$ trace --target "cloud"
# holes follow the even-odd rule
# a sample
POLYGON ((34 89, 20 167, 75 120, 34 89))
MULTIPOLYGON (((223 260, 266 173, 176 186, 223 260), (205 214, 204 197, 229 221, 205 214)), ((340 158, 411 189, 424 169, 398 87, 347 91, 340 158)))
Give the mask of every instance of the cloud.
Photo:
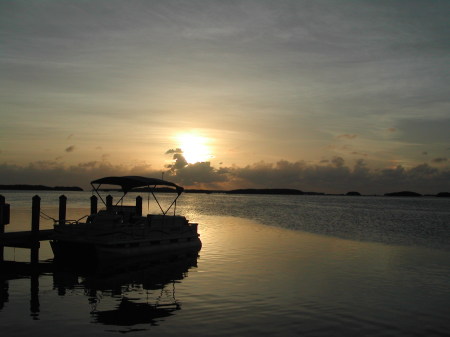
POLYGON ((439 157, 434 159, 431 161, 434 163, 442 163, 447 162, 448 159, 443 157, 439 157))
POLYGON ((183 151, 179 148, 175 149, 169 149, 165 154, 173 154, 173 163, 165 166, 170 170, 167 173, 181 184, 188 185, 198 185, 222 183, 228 180, 224 170, 216 169, 211 166, 210 162, 198 162, 193 164, 189 164, 183 155, 183 151))
POLYGON ((73 152, 75 150, 75 146, 73 145, 70 146, 65 149, 66 152, 73 152))
POLYGON ((188 164, 187 160, 185 158, 182 153, 184 152, 179 148, 175 149, 171 149, 167 150, 165 154, 173 154, 172 158, 174 163, 166 165, 166 167, 170 169, 170 171, 174 171, 179 170, 187 166, 188 164))
POLYGON ((178 148, 174 149, 170 149, 165 152, 165 154, 173 154, 172 158, 174 163, 166 165, 166 167, 170 169, 170 171, 174 172, 174 171, 182 169, 187 166, 188 166, 188 162, 187 161, 183 155, 183 152, 181 148, 178 148))
POLYGON ((335 165, 333 166, 340 168, 338 167, 343 167, 345 162, 343 158, 341 157, 334 157, 331 162, 333 162, 331 163, 335 165))
POLYGON ((165 152, 165 154, 182 154, 183 152, 181 148, 177 148, 175 149, 170 149, 165 152))
POLYGON ((393 133, 397 131, 397 129, 393 127, 389 128, 388 127, 387 131, 393 133))
POLYGON ((217 183, 223 183, 228 181, 228 171, 224 169, 216 169, 212 167, 210 162, 199 162, 192 164, 188 164, 185 166, 176 170, 172 170, 173 176, 180 184, 191 186, 199 185, 203 186, 212 184, 216 186, 217 183))
MULTIPOLYGON (((440 168, 434 167, 427 164, 422 164, 409 168, 399 165, 392 168, 378 169, 370 169, 366 161, 362 159, 355 160, 351 166, 341 157, 335 157, 330 160, 323 161, 319 164, 311 164, 304 161, 293 162, 285 160, 281 160, 275 163, 259 162, 242 167, 236 166, 215 168, 210 162, 200 162, 193 164, 179 165, 175 164, 166 171, 165 179, 173 181, 189 188, 229 189, 238 188, 295 188, 305 191, 310 191, 330 193, 344 193, 353 190, 366 194, 383 194, 387 192, 406 190, 411 190, 421 193, 433 194, 444 191, 450 191, 450 167, 441 165, 446 161, 440 162, 440 168)), ((40 184, 52 186, 59 185, 76 185, 85 188, 89 188, 89 181, 105 176, 138 175, 152 177, 160 177, 162 171, 152 169, 151 165, 143 164, 131 166, 115 165, 105 161, 90 161, 68 166, 59 161, 37 161, 24 166, 5 164, 0 164, 0 184, 40 184)), ((182 156, 178 152, 173 155, 182 156)), ((182 161, 181 156, 177 159, 182 161)))
POLYGON ((37 161, 24 166, 7 164, 7 163, 0 164, 0 184, 40 184, 50 186, 78 186, 89 189, 90 187, 89 182, 95 179, 106 176, 123 176, 127 175, 160 176, 161 172, 153 170, 150 165, 132 166, 116 165, 106 162, 95 161, 83 162, 76 165, 72 165, 68 166, 58 161, 37 161))
POLYGON ((339 139, 354 139, 359 136, 355 134, 343 134, 336 137, 339 139))

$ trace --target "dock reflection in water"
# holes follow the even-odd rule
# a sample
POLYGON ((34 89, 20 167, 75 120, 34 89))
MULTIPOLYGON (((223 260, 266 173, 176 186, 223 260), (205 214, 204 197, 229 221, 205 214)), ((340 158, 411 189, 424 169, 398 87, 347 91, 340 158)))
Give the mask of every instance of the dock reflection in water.
POLYGON ((25 278, 30 278, 30 315, 33 320, 39 320, 40 311, 51 309, 41 307, 39 299, 39 279, 48 275, 50 270, 53 278, 53 289, 57 291, 58 297, 70 296, 74 293, 79 297, 85 297, 85 312, 90 314, 92 318, 92 323, 122 327, 128 327, 125 331, 137 331, 132 327, 140 325, 138 330, 146 330, 145 325, 157 325, 180 310, 183 305, 176 299, 176 287, 186 276, 189 269, 197 267, 198 251, 190 250, 172 254, 111 261, 105 261, 100 264, 88 266, 64 263, 60 261, 56 263, 42 263, 37 266, 28 265, 28 269, 23 265, 10 266, 10 273, 2 275, 0 294, 0 310, 12 300, 9 293, 9 281, 25 278))

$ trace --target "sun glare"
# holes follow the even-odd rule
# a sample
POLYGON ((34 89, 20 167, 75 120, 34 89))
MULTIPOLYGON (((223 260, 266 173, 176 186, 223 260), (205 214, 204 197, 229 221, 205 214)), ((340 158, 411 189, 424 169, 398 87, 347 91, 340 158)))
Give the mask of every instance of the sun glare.
POLYGON ((208 138, 191 134, 181 134, 176 137, 179 145, 178 146, 183 150, 183 155, 188 163, 192 164, 192 163, 209 161, 212 157, 211 150, 208 144, 209 140, 208 138))

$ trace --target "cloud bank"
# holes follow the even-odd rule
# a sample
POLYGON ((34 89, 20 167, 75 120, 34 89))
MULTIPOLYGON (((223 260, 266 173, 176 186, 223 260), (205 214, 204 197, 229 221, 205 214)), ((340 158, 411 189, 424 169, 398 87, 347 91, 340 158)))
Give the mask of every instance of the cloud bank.
MULTIPOLYGON (((328 161, 324 161, 319 164, 310 164, 303 161, 294 161, 280 160, 275 163, 259 162, 245 166, 215 167, 209 162, 198 162, 194 164, 188 164, 184 158, 181 150, 168 150, 168 154, 173 154, 173 163, 167 166, 164 177, 189 188, 219 189, 250 188, 295 188, 305 191, 331 193, 344 193, 355 190, 365 194, 382 194, 395 191, 410 190, 425 194, 434 194, 444 191, 450 191, 450 167, 437 167, 424 163, 411 168, 406 168, 400 165, 391 168, 379 169, 370 169, 363 159, 359 159, 352 165, 347 164, 343 158, 335 157, 328 161)), ((160 177, 162 172, 153 168, 149 165, 140 165, 132 166, 116 165, 103 161, 92 161, 70 166, 54 161, 42 161, 30 163, 26 166, 11 165, 6 163, 0 164, 0 184, 40 184, 53 186, 60 185, 70 186, 75 185, 88 189, 90 180, 105 176, 138 175, 160 177)))

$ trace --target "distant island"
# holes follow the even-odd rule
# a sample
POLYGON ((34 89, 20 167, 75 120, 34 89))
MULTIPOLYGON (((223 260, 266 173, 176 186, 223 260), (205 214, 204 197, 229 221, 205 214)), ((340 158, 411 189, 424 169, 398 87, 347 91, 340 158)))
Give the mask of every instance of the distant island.
POLYGON ((34 190, 53 191, 83 191, 83 189, 79 187, 75 187, 59 186, 52 187, 41 185, 33 185, 17 184, 15 185, 0 185, 0 190, 29 190, 36 191, 34 190))
POLYGON ((384 195, 387 196, 394 196, 411 197, 418 197, 423 196, 420 194, 415 192, 409 191, 402 191, 400 192, 385 193, 384 195))
POLYGON ((292 195, 301 195, 305 194, 303 191, 295 189, 238 189, 234 190, 227 191, 224 193, 231 194, 273 194, 292 195))
POLYGON ((361 196, 361 194, 359 192, 355 191, 350 191, 345 194, 348 196, 361 196))
MULTIPOLYGON (((362 194, 356 191, 350 191, 344 194, 334 194, 318 192, 309 192, 296 189, 278 188, 255 189, 252 188, 248 189, 220 190, 194 189, 185 189, 184 192, 187 193, 221 194, 246 194, 279 195, 314 195, 337 196, 363 196, 362 194)), ((15 185, 0 185, 0 190, 40 191, 83 191, 82 187, 74 186, 58 186, 52 187, 41 185, 13 184, 15 185)), ((440 192, 435 195, 423 195, 416 192, 408 191, 402 191, 396 192, 385 193, 384 196, 391 197, 437 197, 450 198, 450 192, 440 192)), ((153 189, 153 188, 144 187, 133 189, 133 192, 151 192, 176 193, 175 189, 165 187, 153 189)), ((110 191, 113 192, 122 190, 115 188, 109 189, 101 189, 98 191, 106 192, 110 191)))

